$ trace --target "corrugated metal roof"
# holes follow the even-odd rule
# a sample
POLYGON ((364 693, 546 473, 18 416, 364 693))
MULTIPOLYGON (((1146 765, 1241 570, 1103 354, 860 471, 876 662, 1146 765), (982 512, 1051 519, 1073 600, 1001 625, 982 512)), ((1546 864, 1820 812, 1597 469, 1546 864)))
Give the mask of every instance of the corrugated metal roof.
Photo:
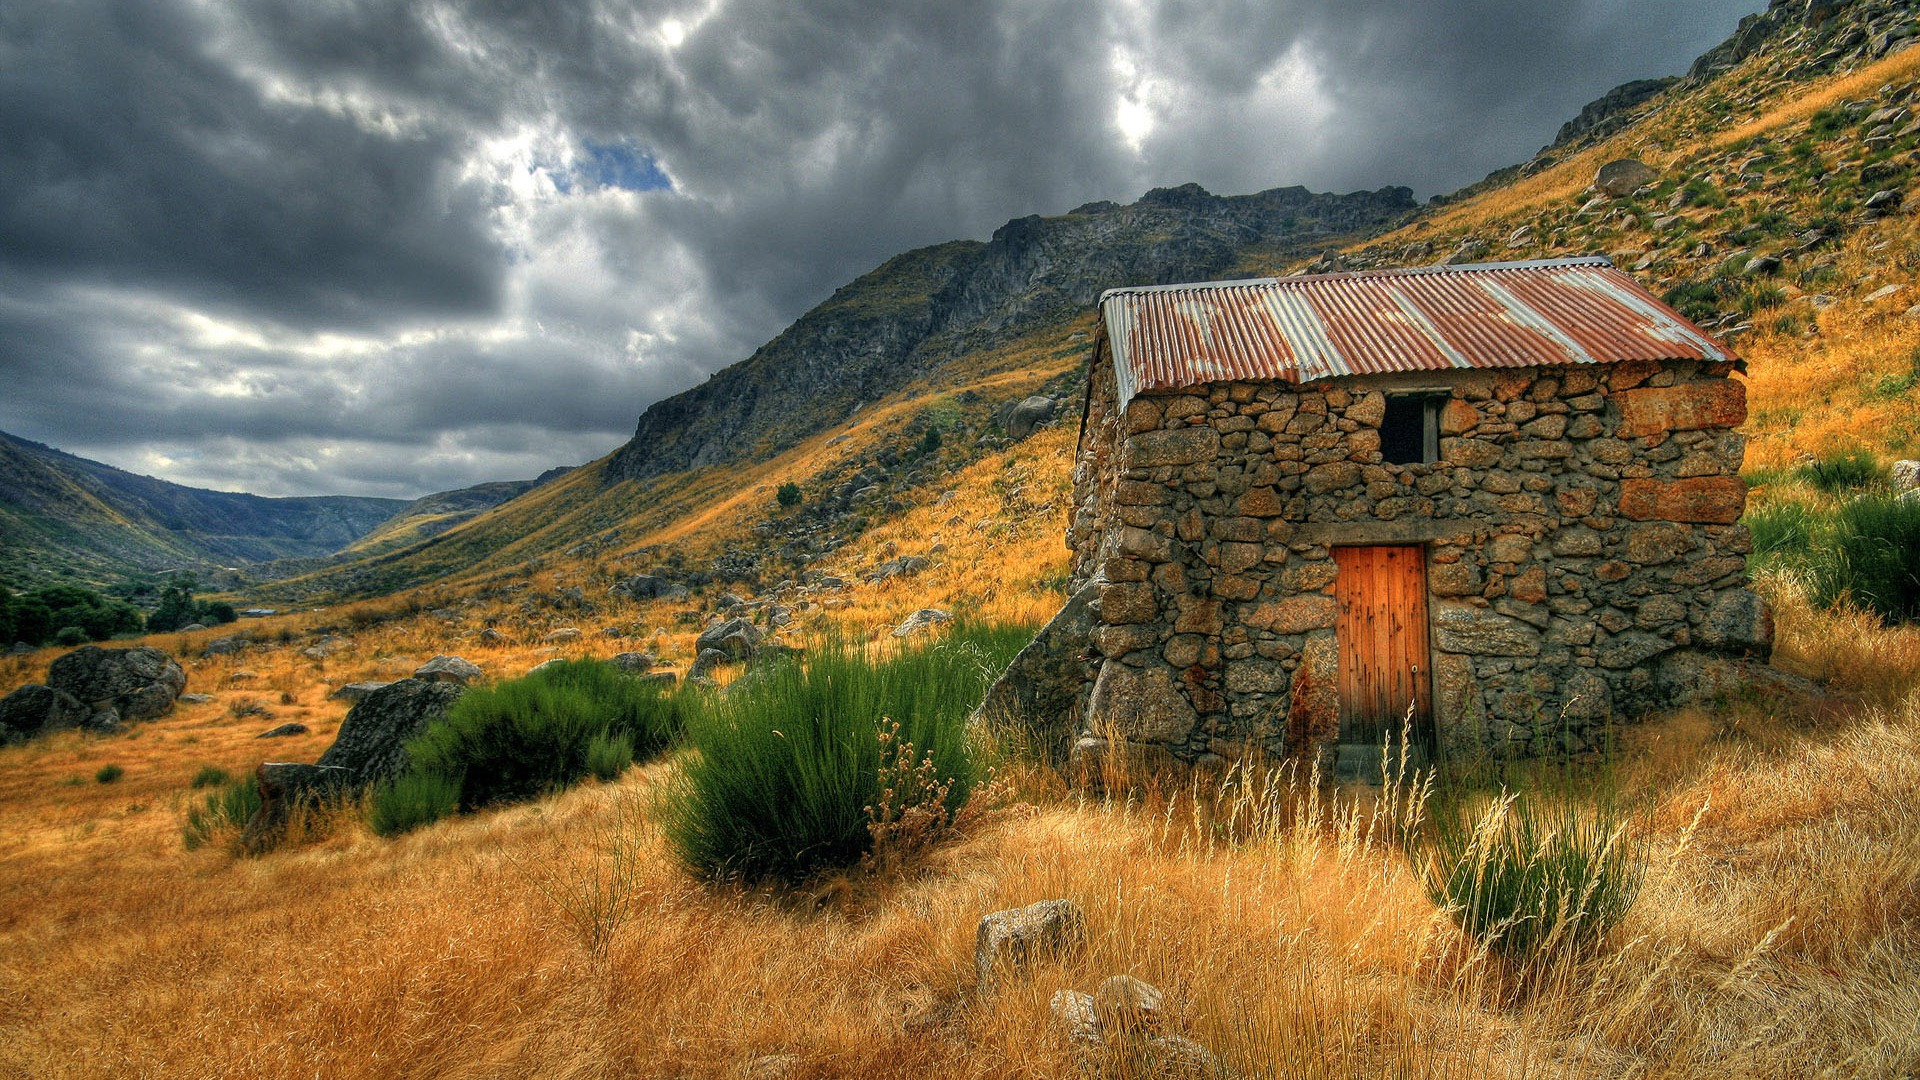
POLYGON ((1480 264, 1114 289, 1099 300, 1124 405, 1135 393, 1230 380, 1281 380, 1299 384, 1336 376, 1469 368, 1517 367, 1664 359, 1737 360, 1733 354, 1605 259, 1595 258, 1480 264))

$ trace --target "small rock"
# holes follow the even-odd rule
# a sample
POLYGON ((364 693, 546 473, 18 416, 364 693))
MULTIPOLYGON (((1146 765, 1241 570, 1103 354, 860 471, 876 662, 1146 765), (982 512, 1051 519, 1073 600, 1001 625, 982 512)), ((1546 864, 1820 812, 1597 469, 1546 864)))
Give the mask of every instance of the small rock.
POLYGON ((917 556, 901 556, 883 562, 872 568, 865 576, 867 581, 876 583, 895 577, 913 577, 931 565, 928 559, 917 556))
POLYGON ((472 681, 483 677, 482 669, 458 656, 437 655, 414 671, 413 678, 429 682, 450 682, 463 686, 472 681))
POLYGON ((289 722, 273 728, 255 737, 261 739, 293 736, 308 733, 309 729, 306 725, 296 722, 289 722))
POLYGON ((546 643, 562 643, 576 640, 582 636, 582 631, 574 627, 563 627, 552 631, 543 636, 542 641, 546 643))
POLYGON ((1782 264, 1779 258, 1768 255, 1753 256, 1745 265, 1742 271, 1743 276, 1751 277, 1772 275, 1780 270, 1782 264))
POLYGON ((236 636, 227 636, 208 642, 203 649, 203 654, 208 656, 229 655, 244 651, 249 644, 246 640, 236 636))
POLYGON ((549 659, 538 664, 528 670, 529 675, 559 666, 566 662, 562 659, 557 657, 549 659))
POLYGON ((374 692, 392 684, 387 681, 362 681, 343 685, 337 688, 328 695, 330 700, 345 700, 351 702, 359 702, 374 692))
POLYGON ((1055 993, 1050 1002, 1050 1010, 1054 1021, 1072 1041, 1094 1044, 1102 1043, 1100 1021, 1092 995, 1075 990, 1060 990, 1055 993))
POLYGON ((914 612, 892 631, 892 636, 898 638, 910 637, 924 632, 935 626, 952 621, 954 616, 950 613, 940 609, 924 608, 914 612))
POLYGON ((623 672, 632 675, 648 673, 658 664, 658 660, 652 655, 642 652, 622 652, 612 657, 608 662, 623 672))
POLYGON ((700 651, 687 672, 687 680, 700 685, 712 685, 711 672, 729 662, 728 654, 719 649, 708 648, 700 651))
POLYGON ((989 989, 995 971, 1003 965, 1017 965, 1043 953, 1061 953, 1078 947, 1085 939, 1085 915, 1072 900, 1056 899, 1036 903, 1023 908, 999 911, 984 916, 977 927, 975 956, 977 985, 982 993, 989 989))
POLYGON ((1003 408, 997 418, 1002 428, 1011 439, 1025 439, 1040 425, 1052 417, 1057 404, 1053 398, 1035 395, 1003 408))
POLYGON ((1140 1034, 1159 1030, 1164 1013, 1164 993, 1152 984, 1128 975, 1114 975, 1103 981, 1092 997, 1103 1030, 1140 1034))
POLYGON ((496 644, 503 640, 503 636, 496 628, 490 627, 486 627, 479 632, 478 637, 481 642, 488 644, 496 644))
POLYGON ((177 703, 193 705, 210 703, 215 699, 212 695, 201 693, 184 693, 177 699, 177 703))
POLYGON ((1890 478, 1894 488, 1899 491, 1920 489, 1920 460, 1901 460, 1893 463, 1890 470, 1890 478))
POLYGON ((1614 198, 1624 198, 1658 178, 1659 172, 1637 159, 1623 158, 1606 163, 1597 171, 1593 186, 1600 191, 1614 198))
POLYGON ((1878 289, 1864 298, 1863 303, 1873 303, 1894 296, 1906 290, 1906 286, 1902 284, 1889 284, 1878 289))
POLYGON ((762 632, 745 618, 735 617, 715 624, 702 632, 696 640, 696 657, 708 650, 719 650, 727 659, 736 660, 745 659, 751 656, 762 640, 762 632))

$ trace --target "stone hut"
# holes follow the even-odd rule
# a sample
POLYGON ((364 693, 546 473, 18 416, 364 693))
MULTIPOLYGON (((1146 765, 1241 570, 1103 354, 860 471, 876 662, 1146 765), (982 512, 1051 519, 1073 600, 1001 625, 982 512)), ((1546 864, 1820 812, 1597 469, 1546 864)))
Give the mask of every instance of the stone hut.
POLYGON ((1529 754, 1601 747, 1611 723, 1723 690, 1740 677, 1735 657, 1766 658, 1771 646, 1771 616, 1747 585, 1742 466, 1745 393, 1737 357, 1600 257, 1116 289, 1105 294, 1084 409, 1069 538, 1079 605, 1078 647, 1042 640, 1071 689, 1060 750, 1085 767, 1116 754, 1135 764, 1222 763, 1250 755, 1310 755, 1340 776, 1379 774, 1382 740, 1405 730, 1419 755, 1529 754))

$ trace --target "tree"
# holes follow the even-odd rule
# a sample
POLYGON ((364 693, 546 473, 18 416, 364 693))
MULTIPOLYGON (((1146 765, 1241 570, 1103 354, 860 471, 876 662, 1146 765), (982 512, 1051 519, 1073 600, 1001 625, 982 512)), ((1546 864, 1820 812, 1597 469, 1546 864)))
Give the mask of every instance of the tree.
POLYGON ((146 624, 149 632, 162 632, 175 630, 195 622, 196 608, 193 593, 198 581, 190 574, 180 574, 174 576, 161 592, 159 603, 147 617, 146 624))
POLYGON ((943 443, 939 428, 935 426, 929 426, 922 438, 918 448, 922 456, 928 455, 937 452, 943 443))
POLYGON ((797 483, 790 482, 779 485, 776 491, 776 497, 779 505, 783 508, 791 509, 802 502, 803 496, 800 488, 797 483))

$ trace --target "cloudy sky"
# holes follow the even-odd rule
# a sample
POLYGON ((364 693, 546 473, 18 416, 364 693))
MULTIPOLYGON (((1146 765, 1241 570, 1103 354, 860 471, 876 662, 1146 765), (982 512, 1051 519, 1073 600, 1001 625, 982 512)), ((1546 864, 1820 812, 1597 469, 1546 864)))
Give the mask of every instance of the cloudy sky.
POLYGON ((910 246, 988 234, 1004 220, 1191 181, 1224 195, 1295 183, 1337 192, 1402 183, 1430 196, 1527 157, 1584 103, 1624 80, 1681 71, 1760 0, 941 0, 587 0, 557 5, 485 0, 9 0, 0 4, 0 430, 182 484, 274 494, 349 493, 403 497, 590 460, 622 443, 645 406, 744 356, 843 282, 910 246))

